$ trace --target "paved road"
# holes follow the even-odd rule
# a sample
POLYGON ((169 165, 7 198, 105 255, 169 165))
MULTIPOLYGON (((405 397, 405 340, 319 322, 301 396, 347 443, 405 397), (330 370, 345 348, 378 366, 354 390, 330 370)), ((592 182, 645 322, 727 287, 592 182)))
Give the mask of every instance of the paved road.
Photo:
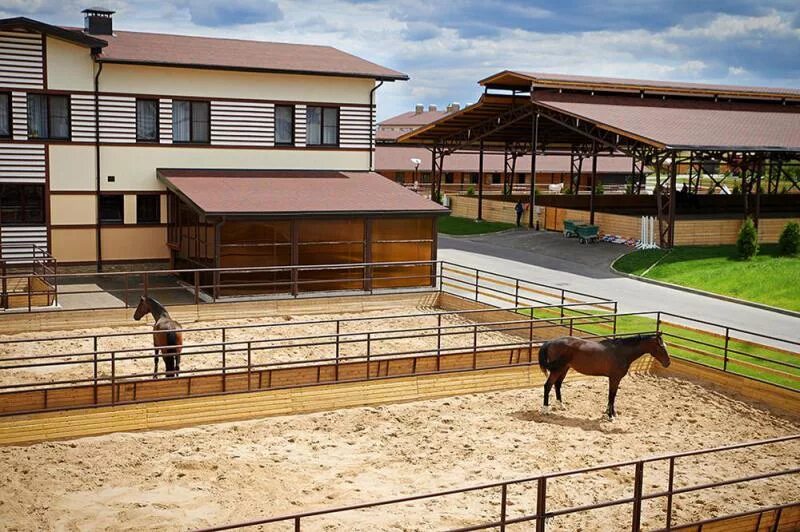
POLYGON ((531 232, 522 230, 478 237, 456 238, 439 235, 439 258, 468 266, 583 292, 619 301, 621 312, 633 312, 659 310, 800 342, 800 318, 642 282, 615 274, 608 267, 620 255, 630 250, 627 246, 605 243, 581 245, 574 239, 566 239, 554 232, 531 232))

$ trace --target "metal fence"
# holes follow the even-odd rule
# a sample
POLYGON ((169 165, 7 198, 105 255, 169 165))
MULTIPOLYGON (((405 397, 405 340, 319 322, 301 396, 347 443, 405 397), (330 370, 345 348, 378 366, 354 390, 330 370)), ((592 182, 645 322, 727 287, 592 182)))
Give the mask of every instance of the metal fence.
MULTIPOLYGON (((710 482, 677 487, 675 482, 681 459, 751 448, 753 454, 767 447, 800 440, 800 434, 783 437, 706 449, 669 454, 560 472, 546 473, 513 480, 496 482, 435 492, 366 503, 272 517, 202 529, 206 532, 227 530, 277 524, 292 525, 295 531, 301 530, 304 522, 312 518, 333 517, 337 514, 379 508, 388 513, 395 507, 417 501, 426 501, 479 492, 491 492, 495 494, 498 519, 455 529, 462 532, 492 529, 503 531, 510 525, 532 523, 537 532, 544 532, 550 519, 593 510, 618 506, 631 506, 629 529, 635 532, 641 531, 643 503, 659 499, 665 502, 664 523, 666 531, 681 525, 675 522, 673 503, 675 496, 693 493, 697 494, 722 487, 778 477, 798 477, 800 467, 785 467, 755 474, 710 482), (548 487, 557 479, 568 477, 582 478, 594 472, 617 472, 624 469, 633 470, 630 496, 601 500, 592 504, 554 508, 548 500, 548 487), (510 488, 525 484, 536 484, 535 512, 511 515, 510 488), (660 467, 667 467, 667 488, 653 491, 645 491, 644 480, 647 470, 660 467)), ((318 518, 315 522, 315 529, 320 527, 318 518)))

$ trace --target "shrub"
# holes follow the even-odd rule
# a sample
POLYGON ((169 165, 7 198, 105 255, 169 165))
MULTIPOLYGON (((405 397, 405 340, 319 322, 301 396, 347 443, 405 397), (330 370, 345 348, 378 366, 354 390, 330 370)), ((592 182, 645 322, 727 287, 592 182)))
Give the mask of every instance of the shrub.
POLYGON ((800 254, 800 223, 792 221, 786 224, 780 235, 778 244, 779 254, 793 256, 800 254))
POLYGON ((733 195, 737 195, 741 194, 741 188, 739 183, 737 182, 733 184, 733 185, 731 193, 733 195))
POLYGON ((466 191, 466 195, 470 196, 474 196, 475 194, 475 187, 470 185, 467 189, 466 191))
POLYGON ((747 260, 751 259, 757 254, 759 249, 758 240, 758 232, 751 218, 746 218, 740 229, 736 244, 739 255, 742 259, 747 260))
POLYGON ((602 181, 598 180, 595 185, 595 194, 598 195, 603 195, 604 193, 604 185, 602 181))

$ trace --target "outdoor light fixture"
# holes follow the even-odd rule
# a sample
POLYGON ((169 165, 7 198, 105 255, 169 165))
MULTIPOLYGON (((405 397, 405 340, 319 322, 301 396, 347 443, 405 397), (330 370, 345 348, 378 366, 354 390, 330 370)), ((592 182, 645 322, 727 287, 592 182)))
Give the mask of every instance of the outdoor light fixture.
POLYGON ((410 161, 414 166, 414 190, 417 190, 418 184, 418 168, 422 161, 418 158, 411 158, 410 161))

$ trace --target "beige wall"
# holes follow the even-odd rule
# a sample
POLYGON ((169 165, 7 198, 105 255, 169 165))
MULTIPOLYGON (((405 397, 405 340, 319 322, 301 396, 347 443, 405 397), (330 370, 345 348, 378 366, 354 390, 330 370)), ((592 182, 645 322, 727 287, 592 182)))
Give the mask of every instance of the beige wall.
POLYGON ((51 252, 59 262, 87 262, 96 260, 96 234, 95 229, 91 228, 81 229, 61 229, 53 227, 51 231, 52 250, 51 252))
POLYGON ((77 45, 51 37, 47 37, 46 45, 47 51, 46 57, 47 61, 47 84, 49 89, 92 91, 93 87, 94 66, 89 48, 77 45))
POLYGON ((337 169, 346 170, 367 169, 369 152, 343 151, 286 150, 202 148, 187 148, 171 146, 155 147, 115 146, 103 146, 101 150, 101 190, 133 190, 152 191, 165 189, 156 179, 156 168, 243 168, 266 169, 272 168, 287 169, 337 169), (110 175, 115 176, 115 182, 110 184, 106 178, 110 175))
POLYGON ((100 80, 100 91, 207 97, 285 100, 307 102, 356 103, 369 104, 369 91, 375 85, 372 79, 347 78, 339 77, 257 73, 132 65, 105 64, 100 80))
POLYGON ((51 225, 55 226, 62 225, 76 225, 95 224, 96 220, 96 201, 94 195, 50 195, 51 215, 51 225))
POLYGON ((125 224, 135 224, 137 219, 137 198, 135 194, 126 194, 124 197, 124 208, 123 219, 125 224))
POLYGON ((95 191, 95 149, 93 145, 60 145, 54 144, 49 146, 50 189, 57 191, 95 191))
POLYGON ((117 226, 113 227, 102 227, 101 232, 101 238, 103 261, 157 259, 169 259, 169 251, 166 245, 167 236, 165 227, 156 227, 117 226))

